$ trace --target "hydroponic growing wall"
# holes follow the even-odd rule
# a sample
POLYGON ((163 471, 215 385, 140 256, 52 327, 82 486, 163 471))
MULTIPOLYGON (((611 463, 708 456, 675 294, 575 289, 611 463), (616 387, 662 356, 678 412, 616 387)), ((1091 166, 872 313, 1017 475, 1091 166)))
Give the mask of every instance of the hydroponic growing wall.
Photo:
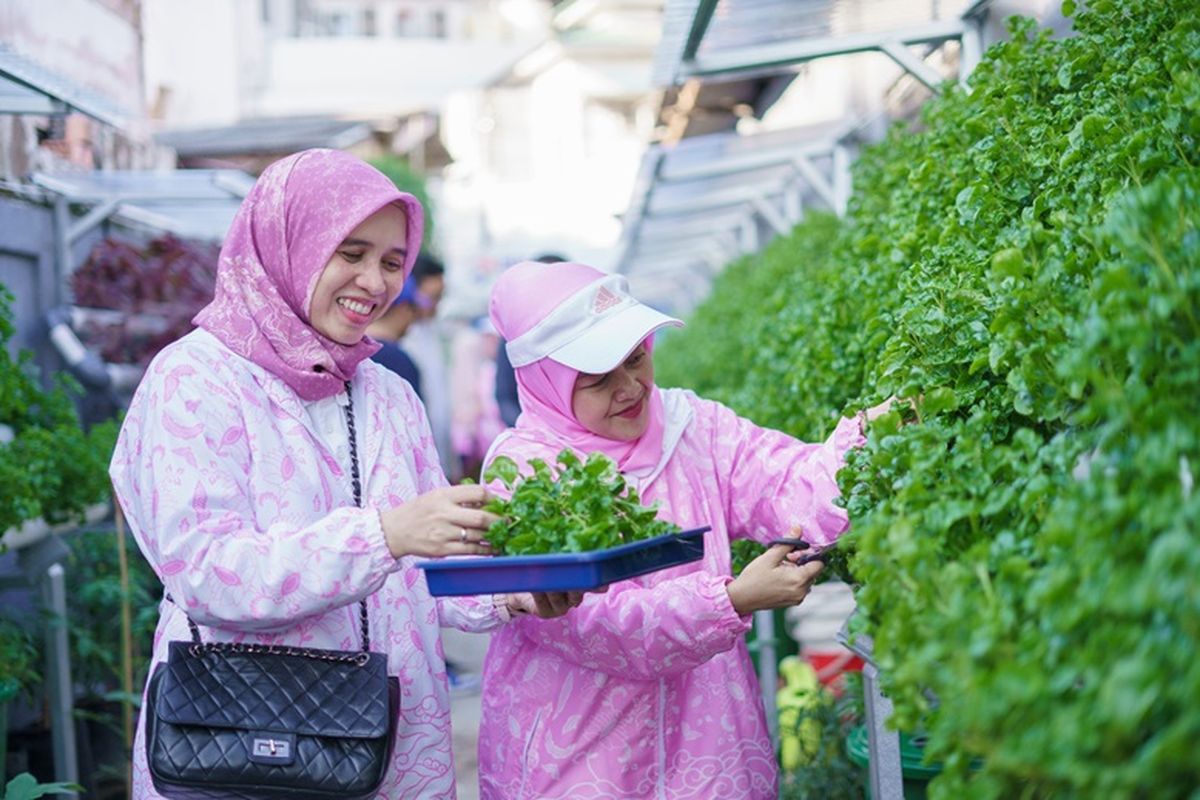
POLYGON ((661 384, 691 386, 757 420, 811 440, 824 437, 840 415, 891 395, 919 398, 919 423, 903 426, 898 413, 882 417, 840 477, 852 521, 850 559, 834 566, 853 582, 900 729, 928 733, 927 755, 945 766, 929 788, 933 797, 1189 797, 1200 784, 1200 530, 1200 494, 1193 489, 1200 460, 1200 12, 1190 0, 1095 1, 1076 17, 1077 36, 1054 41, 1025 20, 1011 23, 1011 41, 993 46, 964 89, 952 88, 928 106, 920 125, 895 130, 856 164, 852 204, 844 220, 812 215, 789 236, 726 269, 684 331, 665 340, 656 357, 661 384))

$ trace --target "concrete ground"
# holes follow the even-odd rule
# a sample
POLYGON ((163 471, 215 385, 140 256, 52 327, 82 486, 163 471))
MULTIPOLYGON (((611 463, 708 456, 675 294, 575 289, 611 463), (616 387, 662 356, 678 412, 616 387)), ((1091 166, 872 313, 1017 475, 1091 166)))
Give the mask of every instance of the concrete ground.
MULTIPOLYGON (((477 765, 477 741, 480 718, 480 696, 477 690, 471 693, 451 694, 451 718, 456 775, 458 800, 478 800, 479 796, 477 765)), ((482 666, 488 643, 488 636, 484 634, 472 634, 450 629, 442 629, 443 643, 447 658, 461 668, 476 675, 482 675, 482 666)))

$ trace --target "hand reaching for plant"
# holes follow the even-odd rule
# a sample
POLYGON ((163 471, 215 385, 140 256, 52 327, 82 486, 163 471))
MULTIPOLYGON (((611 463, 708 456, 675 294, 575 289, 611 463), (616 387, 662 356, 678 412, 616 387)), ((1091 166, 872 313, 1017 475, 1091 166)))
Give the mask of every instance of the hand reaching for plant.
POLYGON ((882 402, 863 411, 863 415, 868 422, 872 421, 882 415, 892 410, 892 406, 897 402, 897 398, 893 395, 882 402))
POLYGON ((920 395, 915 398, 902 398, 892 395, 880 403, 859 412, 860 422, 864 432, 867 424, 881 416, 890 412, 895 411, 901 415, 901 425, 914 421, 920 422, 920 414, 918 405, 924 397, 920 395))
POLYGON ((727 587, 731 603, 738 614, 744 616, 756 611, 797 605, 804 600, 824 566, 820 560, 800 565, 792 563, 804 556, 803 551, 795 550, 789 545, 774 545, 749 563, 727 587))
POLYGON ((485 487, 474 485, 461 485, 432 490, 401 505, 380 512, 381 525, 391 554, 397 559, 405 555, 417 555, 434 557, 490 554, 493 550, 484 542, 486 530, 500 518, 478 507, 490 500, 485 487))

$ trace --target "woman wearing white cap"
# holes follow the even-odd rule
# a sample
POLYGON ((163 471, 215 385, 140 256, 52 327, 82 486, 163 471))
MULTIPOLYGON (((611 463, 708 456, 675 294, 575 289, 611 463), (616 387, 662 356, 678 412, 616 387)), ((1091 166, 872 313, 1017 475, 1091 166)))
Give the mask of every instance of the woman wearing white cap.
POLYGON ((729 543, 737 537, 766 541, 799 529, 811 544, 832 543, 847 527, 846 511, 833 503, 839 492, 835 478, 847 450, 864 442, 859 420, 843 418, 825 444, 811 445, 750 423, 725 407, 683 390, 659 390, 653 383, 652 336, 660 327, 683 324, 642 304, 628 294, 625 280, 580 264, 541 264, 526 262, 502 274, 491 294, 490 317, 505 339, 518 381, 522 412, 516 427, 499 438, 488 455, 551 461, 564 446, 583 454, 600 450, 613 458, 646 503, 660 503, 659 516, 687 528, 709 525, 703 560, 612 585, 606 594, 589 594, 574 613, 559 620, 519 619, 493 635, 485 667, 479 763, 482 798, 552 798, 777 798, 777 764, 744 638, 754 612, 802 602, 822 565, 789 563, 790 547, 774 546, 732 579, 729 543))

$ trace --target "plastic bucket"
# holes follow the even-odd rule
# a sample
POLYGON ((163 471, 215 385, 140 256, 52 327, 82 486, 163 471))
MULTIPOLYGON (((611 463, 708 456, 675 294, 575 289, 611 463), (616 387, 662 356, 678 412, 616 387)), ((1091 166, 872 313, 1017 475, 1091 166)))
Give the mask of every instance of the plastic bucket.
POLYGON ((804 657, 817 673, 821 684, 839 694, 842 690, 842 676, 848 672, 861 672, 864 662, 860 657, 845 649, 845 647, 835 651, 817 651, 807 650, 802 653, 804 657))
MULTIPOLYGON (((900 737, 900 755, 904 800, 920 800, 926 797, 926 788, 930 780, 941 772, 941 765, 928 765, 923 763, 923 741, 921 737, 915 737, 901 732, 900 737)), ((869 764, 868 732, 865 726, 857 726, 848 734, 846 742, 848 756, 853 762, 866 769, 869 764)), ((867 787, 866 798, 870 799, 870 786, 869 779, 864 781, 867 787)))

